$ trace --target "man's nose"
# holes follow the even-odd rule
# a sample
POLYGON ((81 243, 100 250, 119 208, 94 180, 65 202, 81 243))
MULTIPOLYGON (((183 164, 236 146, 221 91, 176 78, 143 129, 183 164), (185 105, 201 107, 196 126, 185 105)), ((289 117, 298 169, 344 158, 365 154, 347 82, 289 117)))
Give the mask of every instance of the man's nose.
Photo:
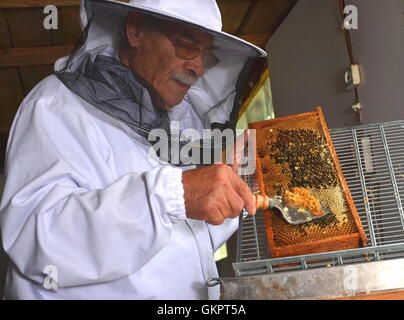
POLYGON ((203 54, 199 54, 198 56, 193 59, 187 61, 185 67, 187 70, 187 71, 191 72, 197 77, 201 77, 204 73, 205 71, 203 54))

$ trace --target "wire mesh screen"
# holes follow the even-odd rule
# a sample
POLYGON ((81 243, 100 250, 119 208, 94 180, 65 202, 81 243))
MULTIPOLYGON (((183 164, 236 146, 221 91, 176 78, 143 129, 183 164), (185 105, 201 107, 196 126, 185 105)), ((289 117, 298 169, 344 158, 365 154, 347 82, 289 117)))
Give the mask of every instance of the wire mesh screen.
POLYGON ((383 125, 360 128, 352 130, 338 131, 333 134, 334 145, 337 151, 344 174, 349 184, 351 193, 358 211, 362 212, 361 218, 365 231, 372 246, 377 246, 400 242, 404 242, 403 215, 400 193, 404 195, 403 191, 404 183, 404 159, 403 155, 404 147, 404 124, 385 124, 383 125))
POLYGON ((368 247, 316 254, 275 258, 269 258, 263 217, 259 214, 240 219, 240 226, 238 236, 238 245, 237 262, 232 264, 237 276, 265 273, 279 271, 320 267, 327 267, 349 263, 362 262, 404 257, 404 220, 402 202, 404 194, 404 121, 392 122, 329 130, 340 164, 368 240, 368 247))

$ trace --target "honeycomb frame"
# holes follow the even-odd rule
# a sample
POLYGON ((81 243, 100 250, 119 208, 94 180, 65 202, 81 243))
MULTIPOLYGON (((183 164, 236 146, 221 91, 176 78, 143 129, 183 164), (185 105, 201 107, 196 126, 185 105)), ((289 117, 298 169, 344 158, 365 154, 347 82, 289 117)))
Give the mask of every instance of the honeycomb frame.
POLYGON ((260 193, 272 197, 294 187, 302 187, 307 188, 330 207, 332 213, 310 222, 295 226, 287 223, 276 209, 271 209, 263 211, 268 243, 269 254, 272 258, 351 249, 367 245, 367 239, 343 174, 334 148, 331 140, 321 107, 316 107, 316 111, 257 122, 249 123, 249 129, 256 129, 256 169, 260 193))

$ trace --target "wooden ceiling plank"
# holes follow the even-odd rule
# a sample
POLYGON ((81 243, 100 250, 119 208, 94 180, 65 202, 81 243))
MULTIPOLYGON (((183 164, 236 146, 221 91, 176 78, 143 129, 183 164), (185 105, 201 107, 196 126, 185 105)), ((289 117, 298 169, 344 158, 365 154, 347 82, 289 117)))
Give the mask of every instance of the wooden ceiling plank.
POLYGON ((80 22, 80 14, 79 9, 76 5, 76 7, 63 7, 59 9, 58 30, 52 30, 52 39, 53 45, 65 45, 76 44, 79 40, 82 33, 80 22))
POLYGON ((239 35, 243 29, 244 27, 244 26, 250 18, 251 15, 256 5, 256 1, 251 1, 249 5, 245 14, 235 33, 237 35, 239 35))
POLYGON ((45 65, 43 66, 30 66, 20 67, 19 70, 21 78, 23 83, 24 95, 27 95, 32 89, 35 85, 36 85, 43 79, 49 75, 53 73, 54 67, 53 69, 53 65, 45 65))
MULTIPOLYGON (((5 130, 0 127, 0 176, 2 173, 3 175, 6 150, 7 145, 8 135, 7 133, 2 130, 5 130)), ((0 192, 1 194, 1 190, 0 192)))
MULTIPOLYGON (((0 120, 0 135, 4 136, 5 134, 7 137, 11 126, 11 124, 6 122, 1 119, 0 120)), ((2 168, 0 166, 0 174, 2 168)), ((2 156, 1 153, 0 156, 2 156)), ((1 161, 0 163, 1 165, 1 161)), ((4 161, 4 158, 3 159, 4 161)))
POLYGON ((47 65, 52 64, 59 58, 64 56, 70 54, 75 47, 72 45, 68 45, 66 46, 36 47, 30 48, 0 48, 0 67, 25 66, 47 65))
POLYGON ((23 98, 23 91, 21 87, 20 82, 19 76, 17 68, 0 68, 0 95, 1 99, 0 118, 0 128, 1 132, 7 132, 4 130, 8 130, 11 124, 19 105, 23 98))
POLYGON ((43 25, 43 21, 46 16, 40 8, 26 8, 24 9, 10 9, 5 11, 12 37, 12 43, 13 47, 22 48, 40 46, 48 46, 52 45, 51 30, 46 30, 43 25))
POLYGON ((2 0, 0 4, 0 8, 16 8, 37 7, 44 7, 50 4, 58 6, 70 6, 79 5, 80 1, 81 0, 51 0, 53 1, 45 0, 2 0))
POLYGON ((265 47, 265 45, 268 40, 270 35, 265 33, 261 34, 254 34, 238 35, 240 38, 251 43, 252 43, 257 46, 264 49, 265 47))
POLYGON ((222 1, 217 1, 217 3, 221 12, 222 16, 223 31, 232 34, 236 33, 252 1, 248 0, 226 1, 220 0, 222 1))
POLYGON ((0 10, 0 48, 9 47, 11 47, 10 35, 9 32, 6 18, 4 10, 0 10))
MULTIPOLYGON (((80 4, 80 0, 51 0, 53 1, 47 0, 1 0, 0 4, 0 8, 15 8, 38 7, 44 7, 50 4, 54 5, 58 7, 69 6, 77 6, 80 4)), ((116 0, 119 1, 124 2, 128 2, 128 0, 116 0)))
POLYGON ((271 35, 275 31, 285 18, 294 6, 298 0, 282 0, 270 1, 260 0, 255 2, 254 6, 253 6, 249 16, 242 29, 239 30, 239 34, 256 34, 267 33, 271 35))

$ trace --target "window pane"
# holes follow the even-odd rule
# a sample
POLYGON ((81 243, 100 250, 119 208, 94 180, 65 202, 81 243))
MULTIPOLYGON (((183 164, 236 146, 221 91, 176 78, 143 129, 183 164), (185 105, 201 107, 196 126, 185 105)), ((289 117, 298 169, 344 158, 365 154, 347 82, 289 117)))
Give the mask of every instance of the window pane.
POLYGON ((237 125, 237 129, 245 129, 248 127, 248 123, 260 121, 274 118, 274 114, 272 100, 269 77, 268 77, 263 84, 259 90, 251 101, 246 110, 239 118, 237 125))

